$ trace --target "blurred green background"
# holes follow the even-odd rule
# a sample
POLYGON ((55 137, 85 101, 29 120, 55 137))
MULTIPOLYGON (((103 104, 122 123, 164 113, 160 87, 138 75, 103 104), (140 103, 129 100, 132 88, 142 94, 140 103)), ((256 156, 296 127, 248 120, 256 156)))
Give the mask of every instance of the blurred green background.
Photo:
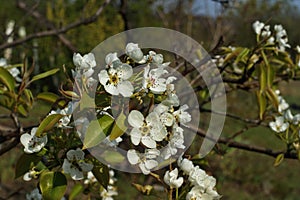
MULTIPOLYGON (((72 56, 74 52, 87 53, 102 41, 111 36, 127 29, 152 26, 170 28, 189 35, 201 44, 208 52, 212 52, 219 41, 224 45, 252 47, 255 43, 255 35, 252 30, 252 24, 256 19, 272 25, 281 23, 287 31, 289 38, 289 43, 293 47, 300 43, 300 29, 298 24, 300 20, 300 0, 170 0, 112 0, 97 20, 93 23, 79 27, 63 34, 70 44, 65 43, 56 36, 35 38, 12 48, 12 55, 6 60, 11 64, 21 63, 25 56, 34 58, 36 65, 36 73, 65 65, 68 71, 72 68, 72 56)), ((299 199, 300 193, 300 163, 296 160, 287 160, 277 167, 273 167, 274 158, 258 154, 235 149, 228 149, 223 146, 217 146, 216 151, 207 157, 208 165, 204 165, 207 171, 218 179, 217 188, 223 199, 261 199, 288 200, 299 199)), ((7 25, 12 19, 15 23, 14 40, 24 37, 18 31, 24 27, 27 35, 57 27, 58 28, 93 14, 104 1, 98 0, 30 0, 24 1, 12 0, 10 1, 1 1, 0 10, 0 45, 8 42, 5 33, 7 25), (32 15, 33 11, 40 14, 39 19, 32 15), (26 4, 27 10, 22 7, 22 3, 26 4)), ((2 156, 0 164, 0 199, 11 195, 10 199, 22 199, 25 193, 35 187, 34 183, 26 184, 20 179, 14 181, 14 167, 22 149, 19 145, 18 147, 2 156)), ((260 127, 250 129, 235 139, 239 141, 279 150, 283 148, 279 141, 269 129, 260 127)), ((241 91, 237 91, 228 95, 228 102, 235 102, 234 104, 228 103, 228 112, 254 117, 257 110, 255 95, 241 91)), ((119 196, 114 199, 164 199, 164 195, 158 194, 153 197, 147 197, 142 195, 130 184, 131 180, 141 184, 147 179, 143 176, 132 176, 122 173, 117 173, 119 196)), ((293 82, 280 84, 282 93, 289 103, 294 106, 294 112, 299 112, 300 101, 299 84, 293 82)), ((47 91, 58 92, 57 88, 64 81, 65 77, 62 72, 57 76, 48 78, 34 85, 36 91, 47 91)), ((38 119, 44 116, 49 111, 50 107, 42 102, 37 102, 28 119, 22 121, 25 126, 36 125, 38 119)), ((239 121, 227 119, 222 136, 229 137, 244 126, 239 121)), ((201 142, 201 138, 196 138, 189 151, 191 153, 196 151, 197 144, 201 142)), ((6 121, 0 119, 0 124, 8 125, 6 121)), ((0 58, 4 56, 4 48, 0 52, 0 58)), ((7 111, 0 107, 1 114, 7 111)))

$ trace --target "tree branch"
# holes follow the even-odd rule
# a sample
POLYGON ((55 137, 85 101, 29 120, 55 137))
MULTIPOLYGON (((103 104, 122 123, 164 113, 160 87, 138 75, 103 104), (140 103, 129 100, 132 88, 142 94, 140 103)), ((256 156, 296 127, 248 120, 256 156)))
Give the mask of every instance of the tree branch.
POLYGON ((110 0, 106 0, 98 9, 95 13, 95 14, 90 17, 82 19, 67 25, 59 29, 54 29, 46 31, 43 31, 35 33, 29 35, 24 38, 21 38, 10 43, 5 43, 1 45, 0 46, 0 50, 16 46, 31 40, 35 38, 57 35, 68 32, 70 30, 78 27, 83 25, 87 25, 91 23, 95 22, 102 12, 105 6, 107 6, 110 2, 110 0))
POLYGON ((201 136, 199 137, 204 137, 212 141, 220 144, 224 144, 229 147, 230 147, 247 151, 252 152, 258 153, 270 156, 276 158, 278 155, 283 154, 284 154, 284 158, 294 159, 298 159, 297 155, 296 153, 281 151, 275 151, 271 149, 267 148, 260 147, 256 146, 253 146, 246 144, 234 141, 233 141, 230 139, 222 138, 220 137, 219 139, 208 136, 205 131, 201 129, 197 129, 189 127, 191 130, 196 131, 197 135, 201 136))

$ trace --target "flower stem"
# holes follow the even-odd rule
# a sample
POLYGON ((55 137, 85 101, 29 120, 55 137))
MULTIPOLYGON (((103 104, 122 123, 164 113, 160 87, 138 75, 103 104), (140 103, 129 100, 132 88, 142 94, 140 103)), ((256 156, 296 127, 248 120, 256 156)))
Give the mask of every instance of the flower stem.
POLYGON ((172 200, 172 196, 173 188, 171 187, 169 191, 169 200, 172 200))
POLYGON ((176 200, 178 200, 178 188, 176 188, 176 200))

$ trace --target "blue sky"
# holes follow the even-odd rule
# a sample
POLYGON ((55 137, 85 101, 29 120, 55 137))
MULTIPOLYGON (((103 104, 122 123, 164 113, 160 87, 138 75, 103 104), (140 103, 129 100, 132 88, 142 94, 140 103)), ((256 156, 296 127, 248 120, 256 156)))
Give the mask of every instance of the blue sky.
MULTIPOLYGON (((195 0, 194 8, 195 13, 200 14, 207 14, 213 16, 214 16, 218 15, 221 11, 221 5, 218 3, 211 0, 195 0)), ((298 7, 299 12, 300 10, 300 0, 292 0, 293 4, 298 7)))

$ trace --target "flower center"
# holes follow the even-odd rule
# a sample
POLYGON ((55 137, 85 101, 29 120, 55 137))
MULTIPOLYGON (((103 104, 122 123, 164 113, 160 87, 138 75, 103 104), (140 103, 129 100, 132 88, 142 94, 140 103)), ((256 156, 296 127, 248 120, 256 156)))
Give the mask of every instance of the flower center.
POLYGON ((117 74, 111 74, 109 78, 110 78, 110 83, 114 85, 118 85, 119 80, 119 76, 118 78, 117 74))

